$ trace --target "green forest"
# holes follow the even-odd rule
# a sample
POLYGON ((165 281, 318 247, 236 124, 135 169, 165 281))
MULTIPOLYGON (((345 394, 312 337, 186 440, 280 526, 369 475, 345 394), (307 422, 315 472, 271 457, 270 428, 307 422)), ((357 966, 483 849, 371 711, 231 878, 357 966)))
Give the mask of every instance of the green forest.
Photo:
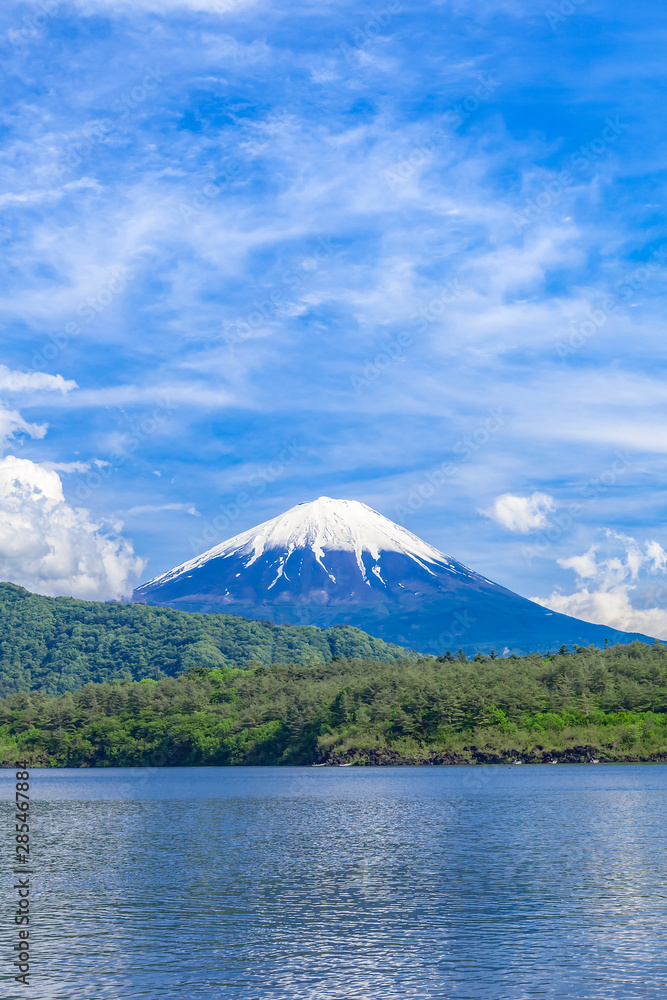
MULTIPOLYGON (((6 766, 23 758, 38 766, 157 766, 342 763, 375 764, 434 764, 569 761, 667 761, 667 646, 636 643, 600 649, 582 647, 556 654, 498 658, 477 655, 469 662, 464 655, 385 662, 368 658, 326 657, 321 652, 302 665, 260 663, 243 669, 227 666, 193 666, 180 676, 90 684, 53 696, 42 690, 12 692, 0 702, 0 754, 6 766)), ((77 636, 71 650, 85 650, 85 637, 77 636)), ((166 619, 149 612, 155 629, 166 619)), ((148 608, 128 611, 147 615, 148 608)), ((43 654, 35 646, 35 662, 43 654)))
POLYGON ((374 638, 353 627, 337 626, 323 631, 313 626, 282 626, 232 615, 190 613, 138 604, 90 602, 62 597, 42 597, 10 583, 0 583, 0 697, 16 691, 38 689, 52 695, 76 690, 91 682, 139 681, 148 678, 156 680, 178 676, 193 667, 241 667, 293 662, 316 666, 329 662, 335 657, 353 657, 386 661, 414 659, 417 654, 374 638))

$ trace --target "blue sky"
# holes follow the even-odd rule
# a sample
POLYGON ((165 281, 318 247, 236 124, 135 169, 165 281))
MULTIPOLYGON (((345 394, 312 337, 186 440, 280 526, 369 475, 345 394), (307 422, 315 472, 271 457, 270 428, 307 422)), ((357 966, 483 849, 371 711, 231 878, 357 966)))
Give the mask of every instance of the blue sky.
POLYGON ((665 279, 666 275, 664 19, 654 4, 609 2, 298 3, 282 7, 257 0, 48 0, 8 3, 1 11, 2 81, 0 224, 2 282, 4 479, 0 468, 0 567, 4 576, 44 591, 110 597, 303 500, 325 495, 360 499, 494 580, 580 616, 667 635, 665 492, 665 279))

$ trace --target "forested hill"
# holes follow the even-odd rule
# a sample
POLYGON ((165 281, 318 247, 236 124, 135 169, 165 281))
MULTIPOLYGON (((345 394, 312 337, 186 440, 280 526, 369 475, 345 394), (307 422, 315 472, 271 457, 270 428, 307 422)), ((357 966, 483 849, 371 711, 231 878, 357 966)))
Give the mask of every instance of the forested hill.
POLYGON ((281 665, 243 669, 194 669, 179 677, 135 683, 91 684, 76 692, 50 697, 42 692, 20 692, 0 700, 0 761, 6 766, 21 760, 44 766, 126 766, 347 763, 370 764, 460 764, 502 762, 667 761, 667 647, 634 643, 601 650, 579 647, 575 654, 531 655, 496 660, 478 655, 471 661, 442 657, 403 663, 340 659, 318 666, 281 665))
POLYGON ((353 627, 339 626, 323 630, 310 626, 278 626, 233 615, 191 613, 142 605, 94 602, 39 596, 10 583, 0 583, 0 696, 23 690, 40 689, 50 694, 76 690, 90 682, 108 682, 175 677, 194 667, 244 668, 251 664, 268 666, 277 663, 292 663, 304 666, 319 666, 341 656, 386 661, 414 659, 417 654, 374 638, 353 627))

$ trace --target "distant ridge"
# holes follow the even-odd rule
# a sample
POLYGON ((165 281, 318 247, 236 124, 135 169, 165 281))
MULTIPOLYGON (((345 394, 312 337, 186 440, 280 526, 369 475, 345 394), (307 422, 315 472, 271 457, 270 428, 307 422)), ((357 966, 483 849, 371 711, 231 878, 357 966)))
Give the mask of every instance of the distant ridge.
POLYGON ((75 690, 90 682, 110 682, 175 677, 192 668, 268 666, 279 663, 318 667, 340 657, 388 661, 413 659, 415 655, 398 646, 389 645, 352 627, 334 628, 325 631, 312 627, 275 626, 271 622, 251 620, 233 615, 202 615, 140 605, 83 601, 62 597, 54 598, 38 595, 12 584, 0 582, 0 696, 22 690, 39 689, 52 694, 75 690))
POLYGON ((487 579, 359 501, 323 498, 300 504, 278 516, 232 538, 139 587, 132 600, 191 611, 232 613, 289 624, 352 625, 389 642, 434 655, 461 648, 468 653, 550 651, 566 646, 639 641, 651 642, 653 638, 586 622, 553 612, 487 579))

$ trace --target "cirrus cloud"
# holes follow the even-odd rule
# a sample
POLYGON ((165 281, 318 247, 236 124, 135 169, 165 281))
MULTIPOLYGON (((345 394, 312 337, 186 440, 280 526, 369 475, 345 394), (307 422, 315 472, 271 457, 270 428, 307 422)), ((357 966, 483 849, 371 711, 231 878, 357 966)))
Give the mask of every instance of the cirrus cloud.
POLYGON ((166 15, 172 12, 189 11, 219 15, 229 15, 256 5, 257 0, 73 0, 84 13, 103 13, 111 16, 126 13, 137 15, 143 12, 166 15))
POLYGON ((184 512, 192 516, 199 516, 199 512, 194 505, 183 503, 167 503, 158 505, 152 504, 136 505, 128 511, 128 515, 140 515, 146 513, 155 513, 165 511, 177 511, 184 512))

